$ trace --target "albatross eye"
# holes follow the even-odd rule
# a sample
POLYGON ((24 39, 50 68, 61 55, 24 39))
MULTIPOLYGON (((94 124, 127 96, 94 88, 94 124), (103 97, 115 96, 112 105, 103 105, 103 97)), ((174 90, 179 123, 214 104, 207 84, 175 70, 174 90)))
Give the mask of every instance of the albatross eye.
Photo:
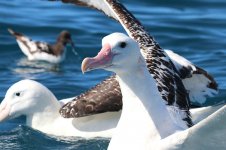
POLYGON ((121 42, 120 45, 121 48, 125 48, 126 47, 126 43, 125 42, 121 42))
POLYGON ((17 96, 20 96, 21 94, 22 93, 18 92, 14 94, 17 96))

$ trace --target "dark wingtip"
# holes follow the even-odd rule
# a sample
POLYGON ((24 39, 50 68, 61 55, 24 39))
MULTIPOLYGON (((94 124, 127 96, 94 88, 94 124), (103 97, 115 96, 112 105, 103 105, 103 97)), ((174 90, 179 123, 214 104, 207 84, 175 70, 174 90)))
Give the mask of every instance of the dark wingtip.
POLYGON ((17 37, 24 36, 22 34, 14 31, 10 28, 8 28, 8 31, 9 33, 17 38, 17 37))
POLYGON ((218 85, 216 81, 215 81, 213 77, 204 70, 203 69, 196 66, 196 70, 197 69, 194 73, 195 74, 202 74, 211 81, 210 82, 208 85, 208 88, 214 89, 214 90, 218 91, 218 85))

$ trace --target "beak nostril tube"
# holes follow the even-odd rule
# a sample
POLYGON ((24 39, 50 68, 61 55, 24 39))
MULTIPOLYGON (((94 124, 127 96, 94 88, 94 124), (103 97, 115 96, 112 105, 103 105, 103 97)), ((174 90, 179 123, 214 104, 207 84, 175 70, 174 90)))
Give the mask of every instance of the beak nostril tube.
POLYGON ((111 50, 111 48, 110 44, 105 44, 97 55, 98 56, 96 56, 92 58, 85 58, 82 63, 81 68, 83 73, 88 71, 91 70, 99 68, 106 66, 110 64, 112 60, 114 55, 113 54, 111 50))

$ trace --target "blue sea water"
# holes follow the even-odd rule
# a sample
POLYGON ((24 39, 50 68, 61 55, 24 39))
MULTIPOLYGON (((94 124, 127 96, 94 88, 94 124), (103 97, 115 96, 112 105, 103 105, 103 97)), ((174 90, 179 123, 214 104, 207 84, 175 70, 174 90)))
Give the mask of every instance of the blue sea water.
MULTIPOLYGON (((103 70, 93 71, 84 75, 81 72, 80 65, 83 58, 89 56, 93 56, 97 53, 101 46, 101 40, 103 36, 113 32, 125 32, 120 25, 97 11, 75 6, 70 4, 64 4, 60 2, 50 2, 42 0, 1 0, 0 5, 0 102, 3 98, 8 88, 14 83, 23 79, 33 79, 47 86, 56 96, 59 99, 71 97, 77 95, 93 86, 111 74, 103 70), (75 43, 78 55, 76 56, 69 50, 65 61, 58 65, 53 65, 41 62, 29 62, 20 50, 15 40, 7 31, 9 27, 25 34, 36 40, 41 40, 53 43, 61 30, 69 30, 75 43)), ((220 92, 218 96, 210 99, 214 102, 224 100, 226 96, 226 84, 225 80, 226 60, 226 44, 225 40, 226 36, 226 1, 222 0, 170 0, 120 0, 144 25, 160 44, 164 49, 171 49, 188 59, 197 65, 205 69, 214 76, 219 85, 220 92)), ((106 149, 109 141, 108 139, 96 139, 88 140, 70 137, 68 138, 51 136, 32 129, 24 125, 25 121, 25 117, 21 117, 0 124, 0 149, 64 149, 93 150, 106 149)))

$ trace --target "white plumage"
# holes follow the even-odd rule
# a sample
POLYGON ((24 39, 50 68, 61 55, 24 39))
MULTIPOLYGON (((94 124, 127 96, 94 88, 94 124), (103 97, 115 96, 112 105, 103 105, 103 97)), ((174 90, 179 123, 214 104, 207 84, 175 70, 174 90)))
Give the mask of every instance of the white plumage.
MULTIPOLYGON (((217 111, 190 128, 181 128, 180 122, 175 123, 171 118, 169 114, 172 113, 171 109, 176 106, 166 106, 159 93, 154 79, 150 76, 145 64, 145 62, 139 51, 139 48, 136 42, 124 35, 119 33, 115 33, 109 35, 102 40, 102 45, 103 47, 96 57, 92 58, 87 58, 83 60, 82 67, 83 72, 95 69, 102 68, 116 73, 122 91, 123 101, 123 105, 122 114, 108 148, 110 150, 127 149, 134 150, 141 149, 139 150, 162 149, 200 149, 204 147, 199 145, 199 139, 205 139, 207 142, 200 142, 206 144, 205 148, 214 146, 213 141, 221 148, 226 148, 226 146, 220 140, 225 136, 221 133, 226 133, 226 127, 218 127, 218 123, 225 125, 223 119, 226 115, 225 111, 226 107, 224 106, 217 111), (120 47, 122 42, 126 43, 126 46, 120 47), (212 136, 206 136, 207 132, 212 136), (211 137, 215 137, 214 141, 211 137), (170 107, 170 109, 166 108, 170 107)), ((178 120, 184 117, 176 117, 182 115, 180 114, 175 113, 175 116, 178 120)))
POLYGON ((71 119, 66 119, 60 116, 59 111, 61 105, 70 100, 74 98, 65 99, 61 101, 57 101, 56 97, 44 86, 37 82, 30 80, 23 80, 16 83, 9 88, 6 94, 4 99, 1 103, 0 108, 0 121, 2 121, 18 117, 22 115, 26 115, 26 125, 43 132, 49 134, 60 136, 72 136, 88 138, 99 137, 112 137, 112 131, 116 125, 119 117, 120 113, 116 112, 112 112, 79 118, 71 119))

